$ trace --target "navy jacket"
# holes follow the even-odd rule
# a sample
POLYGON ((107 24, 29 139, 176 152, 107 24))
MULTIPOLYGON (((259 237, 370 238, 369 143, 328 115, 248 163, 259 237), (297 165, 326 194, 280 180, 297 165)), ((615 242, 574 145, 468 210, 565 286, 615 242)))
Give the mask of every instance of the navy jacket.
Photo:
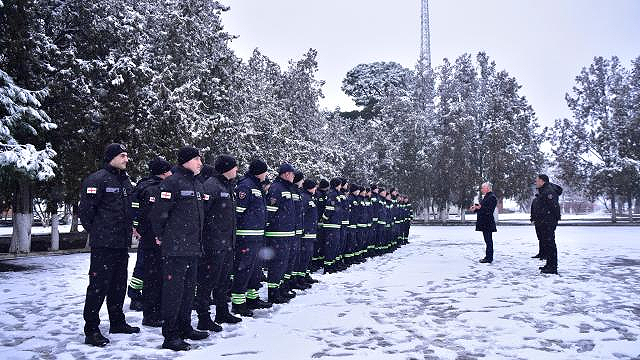
POLYGON ((264 234, 264 230, 266 225, 266 210, 265 197, 259 179, 252 175, 247 175, 240 179, 236 188, 236 236, 246 236, 250 239, 260 240, 264 234))
POLYGON ((267 214, 267 225, 265 233, 265 237, 291 237, 295 236, 297 219, 294 207, 293 196, 291 192, 291 183, 279 177, 274 180, 267 194, 266 204, 267 214))

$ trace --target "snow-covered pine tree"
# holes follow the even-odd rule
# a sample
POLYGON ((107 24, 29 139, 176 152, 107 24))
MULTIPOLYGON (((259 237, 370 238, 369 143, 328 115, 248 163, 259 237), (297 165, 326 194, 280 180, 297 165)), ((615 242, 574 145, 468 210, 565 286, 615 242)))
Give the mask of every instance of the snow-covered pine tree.
POLYGON ((29 253, 31 248, 31 227, 33 219, 32 181, 44 181, 54 176, 55 163, 52 159, 56 154, 48 143, 43 149, 38 149, 28 140, 35 138, 43 132, 57 127, 40 107, 42 99, 47 95, 47 90, 31 91, 22 88, 16 85, 8 74, 0 69, 0 176, 6 177, 12 180, 15 185, 12 207, 13 233, 9 251, 17 253, 29 253))
POLYGON ((625 100, 629 91, 625 71, 617 57, 613 57, 609 60, 602 57, 596 57, 589 68, 583 68, 577 78, 571 94, 566 95, 567 103, 575 118, 569 120, 557 121, 552 139, 555 146, 554 151, 563 179, 594 198, 601 195, 605 196, 611 201, 611 221, 616 222, 616 198, 621 192, 620 184, 625 182, 626 168, 632 161, 621 153, 625 139, 620 137, 620 126, 629 121, 629 103, 625 100), (562 159, 572 159, 573 164, 562 159))

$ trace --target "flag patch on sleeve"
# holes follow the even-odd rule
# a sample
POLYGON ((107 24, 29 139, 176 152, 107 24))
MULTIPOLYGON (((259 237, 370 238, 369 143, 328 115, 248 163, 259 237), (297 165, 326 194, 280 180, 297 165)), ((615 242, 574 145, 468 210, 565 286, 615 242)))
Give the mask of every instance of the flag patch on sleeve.
POLYGON ((88 187, 87 190, 87 194, 96 194, 97 192, 97 188, 95 187, 88 187))
POLYGON ((171 192, 161 192, 161 198, 164 199, 171 199, 172 195, 171 192))

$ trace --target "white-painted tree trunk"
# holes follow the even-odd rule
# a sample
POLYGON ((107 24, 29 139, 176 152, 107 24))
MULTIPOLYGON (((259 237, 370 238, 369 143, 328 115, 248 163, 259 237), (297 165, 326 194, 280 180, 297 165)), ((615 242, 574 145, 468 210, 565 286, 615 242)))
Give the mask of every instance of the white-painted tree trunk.
POLYGON ((464 223, 466 222, 466 218, 465 209, 461 208, 460 209, 460 214, 461 222, 464 223))
POLYGON ((13 230, 11 242, 9 250, 10 253, 23 254, 29 253, 31 249, 31 233, 33 214, 13 213, 13 230))
POLYGON ((53 214, 51 218, 51 249, 52 251, 56 251, 60 249, 59 242, 59 215, 57 214, 53 214))

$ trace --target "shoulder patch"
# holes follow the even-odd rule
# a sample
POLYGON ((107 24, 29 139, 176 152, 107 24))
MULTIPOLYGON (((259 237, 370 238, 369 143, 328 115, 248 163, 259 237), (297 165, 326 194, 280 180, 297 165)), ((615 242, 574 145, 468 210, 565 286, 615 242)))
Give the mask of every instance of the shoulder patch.
POLYGON ((247 194, 245 192, 241 191, 239 192, 238 193, 238 197, 239 199, 243 199, 245 198, 247 194))
POLYGON ((171 199, 172 195, 171 192, 161 192, 161 198, 164 199, 171 199))
POLYGON ((277 199, 275 198, 271 198, 270 200, 270 204, 273 205, 275 205, 277 203, 277 199))
POLYGON ((97 188, 95 187, 87 187, 86 192, 88 194, 97 194, 97 188))
POLYGON ((149 202, 153 203, 156 202, 156 198, 152 196, 152 197, 149 198, 149 202))

